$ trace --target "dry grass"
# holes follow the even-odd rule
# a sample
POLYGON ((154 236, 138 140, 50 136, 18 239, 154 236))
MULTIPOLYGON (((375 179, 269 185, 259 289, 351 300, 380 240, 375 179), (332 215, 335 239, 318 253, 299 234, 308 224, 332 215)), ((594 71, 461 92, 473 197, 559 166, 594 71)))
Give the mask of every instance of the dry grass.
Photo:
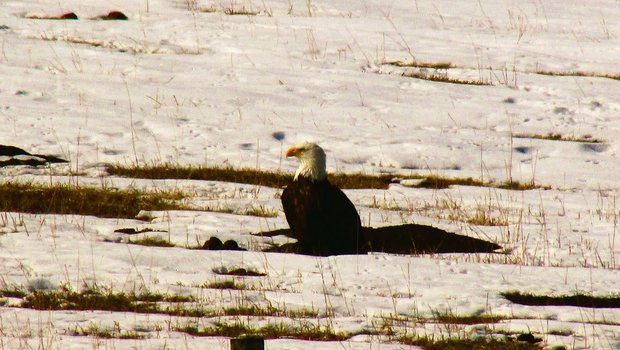
POLYGON ((85 327, 80 326, 76 326, 70 329, 68 333, 73 336, 90 336, 98 338, 109 339, 144 339, 145 335, 140 334, 134 331, 130 331, 122 330, 119 324, 115 322, 114 327, 110 328, 106 328, 98 326, 94 324, 89 325, 85 327))
POLYGON ((254 16, 258 14, 259 13, 258 11, 254 11, 250 9, 244 7, 238 8, 228 7, 230 8, 225 8, 223 11, 224 14, 229 15, 239 15, 254 16))
MULTIPOLYGON (((121 218, 138 219, 148 221, 152 219, 147 215, 138 215, 142 211, 189 210, 197 210, 219 212, 261 217, 277 217, 277 210, 261 205, 249 207, 238 211, 224 207, 196 207, 179 202, 188 195, 178 190, 156 191, 143 191, 135 189, 123 190, 103 187, 99 188, 61 184, 49 185, 41 185, 30 183, 5 182, 0 184, 0 211, 39 214, 59 214, 88 215, 106 218, 121 218)), ((148 239, 140 242, 133 241, 129 243, 147 245, 158 245, 156 241, 149 242, 148 239)))
MULTIPOLYGON (((165 165, 143 166, 130 166, 112 165, 108 166, 107 171, 111 175, 135 178, 152 179, 181 179, 218 181, 242 183, 275 188, 282 188, 292 180, 292 175, 287 173, 257 170, 256 169, 223 167, 185 166, 166 164, 165 165)), ((387 189, 391 183, 398 183, 403 179, 417 179, 422 181, 406 186, 418 188, 439 189, 448 188, 455 185, 466 186, 491 187, 515 190, 527 190, 541 187, 532 183, 507 182, 501 183, 490 183, 470 178, 450 178, 433 175, 412 175, 408 176, 390 175, 348 174, 340 173, 327 175, 331 183, 343 189, 387 189)), ((268 210, 259 210, 258 216, 269 216, 274 215, 268 210)))
POLYGON ((398 338, 398 342, 408 345, 418 346, 425 350, 541 350, 540 346, 524 342, 519 342, 505 341, 493 339, 436 339, 429 337, 417 337, 406 336, 398 338))
MULTIPOLYGON (((170 315, 171 316, 194 317, 243 316, 267 316, 297 318, 316 318, 319 314, 315 311, 306 309, 296 310, 283 310, 269 305, 265 306, 257 305, 241 305, 216 309, 208 305, 202 306, 194 297, 177 295, 146 292, 139 293, 131 292, 130 293, 97 287, 92 287, 79 291, 63 286, 59 290, 51 291, 38 291, 28 292, 18 289, 0 290, 0 295, 22 299, 19 307, 40 310, 100 310, 118 312, 127 312, 170 315)), ((111 337, 118 338, 121 332, 114 332, 110 334, 109 330, 102 330, 104 334, 99 334, 100 329, 93 329, 89 327, 80 329, 79 335, 93 334, 102 337, 111 337)), ((246 289, 232 283, 221 284, 216 287, 220 289, 234 289, 239 290, 246 289)))
POLYGON ((458 68, 451 63, 447 62, 428 63, 424 62, 419 62, 414 60, 409 62, 401 61, 385 61, 381 64, 404 68, 413 68, 413 70, 408 70, 400 73, 401 76, 425 80, 445 83, 471 85, 481 86, 484 85, 493 85, 487 81, 455 78, 448 76, 447 72, 449 69, 458 68), (430 68, 433 72, 427 72, 430 68))
MULTIPOLYGON (((256 16, 261 12, 250 9, 244 6, 238 7, 233 3, 229 6, 217 6, 213 5, 209 6, 204 6, 197 9, 193 6, 187 6, 191 10, 196 10, 202 13, 212 13, 221 12, 227 15, 235 15, 256 16)), ((267 11, 268 15, 270 13, 267 11)))
MULTIPOLYGON (((41 310, 101 310, 119 312, 153 313, 185 317, 219 317, 224 316, 243 317, 284 317, 290 320, 279 322, 275 321, 261 327, 252 326, 238 319, 231 323, 217 322, 212 326, 202 328, 192 325, 172 326, 173 330, 196 336, 238 337, 242 335, 260 337, 269 339, 286 338, 321 341, 342 341, 358 335, 372 335, 385 336, 403 344, 419 346, 424 349, 490 349, 494 350, 515 349, 539 349, 525 342, 503 341, 482 337, 475 340, 460 338, 438 339, 406 335, 396 335, 390 325, 377 329, 364 329, 354 332, 338 332, 333 330, 330 322, 322 322, 319 313, 313 310, 284 310, 268 305, 239 305, 216 310, 209 308, 202 308, 193 297, 146 292, 136 293, 117 292, 95 286, 78 292, 64 286, 55 291, 36 291, 30 292, 17 288, 0 290, 0 294, 4 297, 22 298, 20 307, 41 310), (319 323, 313 320, 319 318, 319 323)), ((439 313, 430 318, 418 319, 414 322, 456 325, 471 325, 496 323, 502 321, 501 317, 489 315, 462 316, 439 313)), ((144 336, 134 331, 121 330, 120 324, 116 323, 110 328, 93 325, 71 329, 70 334, 80 336, 93 336, 99 338, 140 339, 144 336)))
POLYGON ((400 67, 425 68, 438 69, 445 69, 456 68, 452 63, 447 62, 429 63, 413 61, 406 62, 402 61, 386 61, 382 64, 395 66, 400 67))
POLYGON ((336 333, 328 326, 317 325, 311 322, 299 322, 298 324, 272 323, 262 327, 254 327, 240 322, 236 322, 231 324, 221 323, 217 323, 213 326, 200 329, 194 326, 189 326, 179 327, 174 330, 196 336, 214 336, 237 337, 242 335, 247 336, 257 336, 269 339, 288 338, 319 341, 342 341, 350 338, 351 334, 340 333, 336 333))
POLYGON ((177 326, 174 330, 196 336, 206 337, 213 336, 221 336, 234 338, 239 336, 269 339, 287 338, 318 341, 344 341, 359 335, 369 335, 386 336, 402 344, 418 346, 423 349, 436 350, 462 350, 520 350, 541 349, 537 345, 524 342, 503 341, 490 338, 488 339, 481 337, 475 340, 464 338, 435 339, 431 337, 423 337, 407 335, 395 337, 390 329, 378 330, 362 330, 358 332, 348 333, 335 331, 328 325, 322 325, 310 322, 270 323, 261 327, 254 327, 242 322, 238 321, 230 324, 220 322, 211 327, 199 328, 193 325, 177 326))
POLYGON ((277 217, 278 215, 278 211, 272 208, 269 208, 264 205, 261 204, 257 206, 251 206, 241 211, 240 214, 243 215, 259 217, 277 217))
POLYGON ((433 318, 429 319, 424 319, 425 322, 431 322, 443 324, 471 325, 480 324, 485 324, 496 323, 500 322, 506 318, 500 316, 486 315, 468 315, 464 316, 449 314, 436 313, 433 318))
POLYGON ((509 190, 522 191, 536 189, 550 189, 550 186, 544 186, 536 185, 535 183, 531 182, 522 183, 517 181, 507 181, 491 186, 485 186, 488 187, 492 187, 509 190))
MULTIPOLYGON (((201 180, 233 182, 278 188, 285 187, 292 179, 292 175, 286 173, 243 168, 192 166, 180 166, 172 164, 149 166, 131 166, 111 165, 106 168, 110 175, 148 179, 178 179, 201 180)), ((360 174, 329 174, 329 179, 333 184, 346 189, 379 188, 387 189, 394 176, 386 175, 379 176, 360 174)))
POLYGON ((274 317, 285 317, 298 319, 301 318, 316 318, 320 316, 317 311, 305 309, 297 310, 282 310, 269 305, 264 307, 257 305, 243 305, 239 306, 224 308, 223 314, 229 316, 248 316, 265 317, 269 316, 274 317))
POLYGON ((538 134, 532 133, 534 134, 513 134, 512 137, 517 138, 525 138, 558 141, 576 142, 583 143, 605 143, 606 141, 596 138, 592 137, 592 135, 574 136, 565 136, 558 133, 538 134))
POLYGON ((99 310, 123 312, 152 313, 157 313, 176 314, 163 309, 156 303, 163 302, 168 302, 177 303, 194 301, 193 297, 188 297, 147 292, 139 293, 132 292, 128 293, 122 292, 115 292, 110 289, 106 289, 97 287, 90 287, 78 292, 68 287, 64 286, 55 291, 36 291, 25 293, 20 306, 24 308, 29 308, 39 310, 99 310))
POLYGON ((430 74, 426 72, 422 71, 408 71, 401 73, 401 76, 431 81, 438 82, 446 83, 467 85, 484 86, 488 86, 493 85, 489 82, 478 80, 473 80, 454 78, 450 77, 445 74, 432 73, 430 74))
POLYGON ((107 218, 135 218, 141 210, 180 210, 188 208, 175 202, 185 195, 178 191, 145 192, 137 190, 121 190, 110 188, 81 187, 72 185, 58 184, 48 186, 29 183, 19 183, 5 182, 0 185, 0 212, 16 212, 40 214, 65 214, 88 215, 107 218))
POLYGON ((616 80, 620 80, 620 74, 598 73, 589 72, 571 71, 554 71, 539 70, 535 71, 536 74, 552 76, 559 76, 582 77, 591 77, 606 78, 616 80))
POLYGON ((198 287, 209 289, 220 289, 241 290, 247 290, 248 288, 246 285, 238 283, 233 280, 226 280, 222 281, 216 281, 202 284, 198 287))
POLYGON ((454 185, 467 186, 472 186, 483 187, 486 185, 482 181, 471 178, 449 178, 438 176, 433 175, 422 178, 422 181, 412 187, 422 188, 439 189, 449 188, 449 187, 454 185))
POLYGON ((251 277, 262 277, 267 275, 266 273, 262 272, 249 268, 240 267, 236 267, 231 269, 225 268, 213 269, 213 272, 220 275, 238 276, 251 277))
POLYGON ((290 175, 282 173, 263 171, 245 168, 237 169, 230 167, 183 166, 171 164, 163 164, 165 165, 141 166, 133 166, 111 165, 107 166, 107 172, 111 175, 134 178, 151 179, 177 179, 200 180, 220 181, 253 184, 261 186, 276 187, 282 187, 290 181, 290 175))
POLYGON ((158 237, 144 237, 139 239, 129 240, 128 243, 130 244, 146 246, 153 247, 175 247, 175 245, 169 241, 162 239, 164 238, 158 237))
POLYGON ((489 208, 476 208, 475 213, 468 218, 467 221, 470 224, 482 226, 508 226, 508 215, 494 215, 490 212, 489 208))

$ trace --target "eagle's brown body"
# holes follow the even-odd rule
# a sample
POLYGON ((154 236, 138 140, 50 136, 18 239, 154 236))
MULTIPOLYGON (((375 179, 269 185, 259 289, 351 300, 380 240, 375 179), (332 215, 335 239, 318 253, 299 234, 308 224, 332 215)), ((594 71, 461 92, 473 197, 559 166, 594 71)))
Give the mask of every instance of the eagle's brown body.
POLYGON ((299 176, 285 188, 281 198, 285 214, 293 235, 298 241, 299 253, 317 255, 353 254, 359 253, 361 226, 359 215, 353 204, 339 188, 333 185, 326 179, 313 181, 303 176, 299 176))

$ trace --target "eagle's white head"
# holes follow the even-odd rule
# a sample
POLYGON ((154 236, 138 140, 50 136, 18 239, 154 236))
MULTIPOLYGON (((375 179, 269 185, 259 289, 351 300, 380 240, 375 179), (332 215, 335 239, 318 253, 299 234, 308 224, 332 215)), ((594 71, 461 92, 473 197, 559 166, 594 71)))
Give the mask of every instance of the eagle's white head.
POLYGON ((312 181, 321 181, 326 179, 326 156, 324 150, 315 143, 305 142, 289 148, 286 153, 287 158, 293 156, 298 158, 300 163, 295 175, 294 179, 297 180, 299 176, 307 177, 312 181))

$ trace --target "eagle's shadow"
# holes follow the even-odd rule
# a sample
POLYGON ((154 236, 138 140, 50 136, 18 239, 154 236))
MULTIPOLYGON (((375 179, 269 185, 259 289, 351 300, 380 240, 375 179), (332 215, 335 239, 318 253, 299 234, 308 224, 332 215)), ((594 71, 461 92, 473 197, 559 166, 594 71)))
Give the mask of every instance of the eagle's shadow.
MULTIPOLYGON (((397 254, 423 254, 446 253, 497 253, 502 247, 495 243, 481 239, 460 235, 431 226, 415 224, 403 224, 376 228, 362 227, 357 250, 358 254, 365 254, 369 252, 377 252, 397 254)), ((348 252, 335 252, 326 247, 332 253, 324 255, 322 251, 302 252, 296 242, 282 245, 269 247, 264 251, 275 252, 285 252, 321 256, 328 255, 351 254, 348 252)), ((282 235, 294 238, 290 229, 280 229, 271 231, 261 232, 254 234, 265 237, 270 237, 282 235)))

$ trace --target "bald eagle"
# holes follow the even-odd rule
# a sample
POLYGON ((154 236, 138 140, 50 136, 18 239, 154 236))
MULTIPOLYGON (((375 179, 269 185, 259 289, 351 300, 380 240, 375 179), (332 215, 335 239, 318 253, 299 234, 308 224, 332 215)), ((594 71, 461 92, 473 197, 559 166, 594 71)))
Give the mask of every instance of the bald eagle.
POLYGON ((329 182, 326 175, 326 156, 324 150, 315 143, 306 142, 290 148, 286 153, 286 157, 297 157, 299 161, 299 167, 296 172, 293 180, 283 191, 281 199, 286 218, 292 232, 292 236, 298 240, 298 249, 300 253, 316 255, 353 254, 360 253, 359 248, 362 231, 360 217, 354 205, 340 189, 329 182))
MULTIPOLYGON (((323 256, 346 254, 363 254, 369 252, 385 252, 401 254, 422 253, 456 253, 493 252, 502 247, 497 244, 476 238, 454 234, 432 226, 416 224, 407 224, 375 228, 369 227, 362 227, 359 215, 354 205, 340 189, 329 182, 326 175, 326 155, 322 148, 315 144, 306 142, 290 148, 286 153, 287 157, 297 157, 300 163, 292 182, 284 189, 281 199, 287 221, 291 230, 287 235, 297 239, 296 249, 298 253, 323 256)), ((280 234, 282 230, 275 230, 274 234, 280 234)))

